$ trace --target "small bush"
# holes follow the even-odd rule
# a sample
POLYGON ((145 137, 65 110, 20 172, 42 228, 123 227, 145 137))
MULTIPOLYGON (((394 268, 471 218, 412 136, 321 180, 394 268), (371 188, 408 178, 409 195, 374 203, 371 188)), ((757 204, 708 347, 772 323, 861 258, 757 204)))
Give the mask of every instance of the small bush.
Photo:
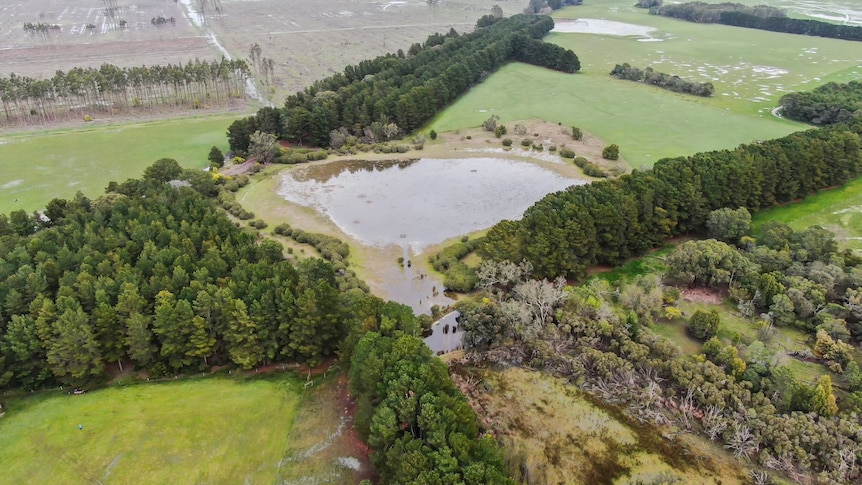
POLYGON ((557 150, 557 146, 555 145, 550 145, 548 149, 549 152, 556 152, 557 150))
POLYGON ((429 138, 432 140, 436 140, 436 139, 438 135, 436 131, 432 129, 429 133, 429 138))
POLYGON ((466 138, 467 140, 471 140, 472 138, 472 136, 471 135, 467 135, 466 138))
POLYGON ((527 130, 525 126, 521 124, 516 124, 514 128, 514 132, 516 135, 523 136, 527 134, 527 130))
POLYGON ((582 157, 575 157, 573 161, 575 165, 581 168, 585 168, 589 162, 586 158, 582 157))
POLYGON ((572 129, 572 138, 577 141, 577 140, 581 140, 583 135, 581 129, 577 127, 573 126, 572 129))
POLYGON ((587 164, 583 167, 583 171, 585 175, 592 177, 599 178, 604 178, 608 175, 598 166, 587 161, 587 164))
POLYGON ((93 120, 93 118, 89 115, 85 115, 84 114, 83 121, 88 122, 94 121, 93 120))
POLYGON ((256 229, 263 229, 267 227, 268 225, 266 222, 260 219, 255 219, 257 220, 250 221, 249 224, 252 227, 256 229))
POLYGON ((502 140, 502 145, 505 147, 511 147, 513 143, 513 142, 511 139, 507 138, 502 140))
POLYGON ((288 237, 292 234, 292 230, 291 226, 287 223, 283 223, 278 225, 273 229, 273 233, 279 235, 288 236, 288 237))
POLYGON ((532 140, 526 138, 521 140, 521 146, 526 147, 530 147, 532 144, 532 140))
POLYGON ((576 154, 573 150, 566 148, 562 148, 559 152, 560 156, 564 158, 573 159, 574 159, 576 154))
POLYGON ((408 145, 399 145, 396 147, 396 152, 401 154, 406 153, 410 151, 410 146, 408 145))
POLYGON ((534 144, 532 145, 532 149, 536 151, 543 151, 544 149, 543 144, 539 143, 540 144, 534 144))
POLYGON ((602 154, 602 158, 609 160, 617 160, 619 157, 619 147, 615 144, 611 144, 611 145, 604 147, 602 154))
POLYGON ((495 137, 500 138, 507 133, 507 129, 504 125, 500 125, 495 128, 495 137))

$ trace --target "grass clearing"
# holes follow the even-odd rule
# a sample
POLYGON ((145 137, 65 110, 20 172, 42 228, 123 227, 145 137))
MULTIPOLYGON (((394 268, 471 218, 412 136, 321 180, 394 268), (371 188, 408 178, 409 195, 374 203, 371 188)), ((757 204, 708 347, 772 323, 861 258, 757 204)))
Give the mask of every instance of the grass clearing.
POLYGON ((13 401, 0 425, 0 465, 7 483, 236 483, 270 483, 279 474, 279 465, 290 436, 295 414, 301 400, 302 386, 296 377, 284 374, 254 379, 218 377, 108 388, 76 396, 53 394, 13 401))
POLYGON ((140 177, 146 167, 161 158, 174 158, 185 168, 205 168, 209 163, 206 158, 210 147, 215 145, 227 151, 225 132, 237 115, 187 118, 129 124, 95 125, 80 129, 0 135, 0 212, 7 213, 14 210, 23 209, 29 212, 42 208, 53 198, 72 198, 78 190, 92 198, 100 196, 109 182, 140 177))
POLYGON ((824 191, 806 197, 803 201, 794 203, 760 212, 753 216, 753 223, 755 230, 768 221, 776 221, 784 223, 790 226, 795 230, 802 230, 813 225, 819 225, 834 232, 839 245, 852 249, 858 252, 862 252, 862 178, 858 178, 840 187, 824 191))
POLYGON ((304 389, 303 379, 289 372, 243 377, 219 376, 111 387, 76 396, 53 392, 11 400, 0 423, 0 466, 4 471, 3 483, 160 483, 183 484, 210 483, 313 483, 351 484, 373 476, 365 447, 357 440, 346 405, 346 379, 341 373, 313 380, 315 385, 304 389))

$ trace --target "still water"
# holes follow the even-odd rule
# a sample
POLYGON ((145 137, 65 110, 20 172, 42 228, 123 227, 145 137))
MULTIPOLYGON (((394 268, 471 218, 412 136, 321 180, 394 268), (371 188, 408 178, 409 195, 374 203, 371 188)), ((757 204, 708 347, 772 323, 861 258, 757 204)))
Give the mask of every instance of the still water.
POLYGON ((502 219, 518 219, 527 208, 547 194, 584 181, 569 179, 532 163, 491 157, 455 159, 425 159, 402 161, 353 161, 301 166, 282 173, 279 195, 293 203, 314 208, 326 215, 343 231, 362 244, 373 246, 403 245, 411 254, 417 254, 427 247, 453 237, 490 227, 502 219))

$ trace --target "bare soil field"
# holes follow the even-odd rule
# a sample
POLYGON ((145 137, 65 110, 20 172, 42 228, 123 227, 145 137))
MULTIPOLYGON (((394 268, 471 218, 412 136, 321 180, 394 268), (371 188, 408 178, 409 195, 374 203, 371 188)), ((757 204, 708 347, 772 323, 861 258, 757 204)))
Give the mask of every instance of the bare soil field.
POLYGON ((105 62, 124 67, 159 64, 184 63, 195 58, 216 59, 221 55, 209 45, 206 37, 186 19, 178 2, 162 0, 117 0, 117 8, 108 12, 104 0, 86 0, 74 2, 58 0, 11 1, 0 2, 0 75, 7 76, 11 73, 33 77, 50 77, 58 70, 67 70, 73 67, 97 67, 105 62), (27 31, 23 26, 28 23, 49 25, 46 31, 27 31), (160 17, 166 20, 159 27, 152 22, 160 17))
MULTIPOLYGON (((527 3, 519 0, 504 0, 496 2, 481 0, 405 0, 399 1, 377 0, 336 0, 325 2, 311 2, 299 0, 222 0, 223 14, 209 21, 208 26, 233 55, 248 59, 251 46, 256 43, 261 47, 261 57, 273 60, 274 80, 262 89, 278 106, 286 95, 304 88, 313 82, 343 70, 347 65, 402 49, 406 51, 412 43, 421 42, 434 32, 448 32, 451 27, 462 33, 472 31, 478 18, 491 12, 491 7, 498 2, 507 16, 522 11, 527 3)), ((262 80, 259 69, 255 75, 262 80)))

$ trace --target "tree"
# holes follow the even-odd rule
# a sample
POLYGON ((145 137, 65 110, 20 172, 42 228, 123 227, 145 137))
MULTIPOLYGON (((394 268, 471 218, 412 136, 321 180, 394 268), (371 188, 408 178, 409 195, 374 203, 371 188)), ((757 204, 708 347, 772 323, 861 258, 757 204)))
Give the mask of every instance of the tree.
POLYGON ((698 310, 693 314, 689 321, 688 329, 692 336, 699 339, 704 340, 712 338, 717 332, 720 322, 720 317, 717 310, 714 309, 708 312, 698 310))
POLYGON ((251 156, 256 157, 259 163, 271 163, 275 158, 278 153, 278 149, 276 136, 272 134, 259 131, 255 131, 250 137, 249 148, 249 152, 251 156))
POLYGON ((617 144, 612 144, 603 148, 602 154, 602 158, 609 160, 617 160, 619 157, 619 148, 617 144))
POLYGON ((728 208, 723 208, 710 212, 706 222, 709 237, 722 241, 730 243, 736 243, 743 236, 747 235, 751 228, 751 215, 745 207, 741 207, 735 210, 728 208))
POLYGON ((224 163, 224 158, 225 158, 223 153, 217 146, 213 146, 209 152, 208 159, 212 165, 214 165, 218 167, 222 167, 224 163))
POLYGON ((70 385, 82 384, 91 378, 102 374, 104 367, 101 354, 99 353, 98 344, 91 330, 88 317, 80 307, 66 309, 58 318, 54 328, 53 336, 49 343, 47 354, 47 361, 54 375, 70 385))
POLYGON ((812 399, 812 405, 814 412, 823 417, 830 417, 838 413, 838 408, 835 397, 832 390, 832 384, 830 376, 828 374, 820 377, 815 387, 812 399))

